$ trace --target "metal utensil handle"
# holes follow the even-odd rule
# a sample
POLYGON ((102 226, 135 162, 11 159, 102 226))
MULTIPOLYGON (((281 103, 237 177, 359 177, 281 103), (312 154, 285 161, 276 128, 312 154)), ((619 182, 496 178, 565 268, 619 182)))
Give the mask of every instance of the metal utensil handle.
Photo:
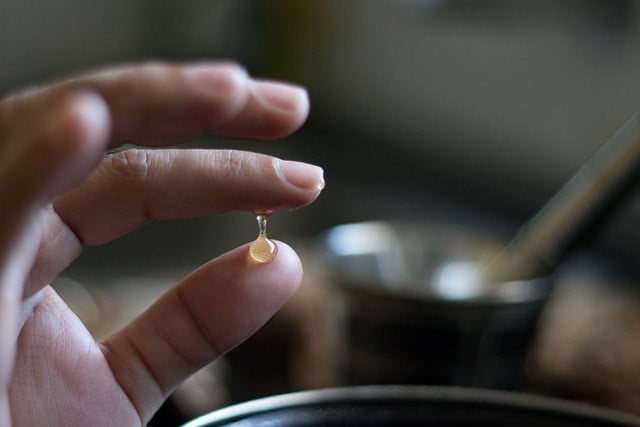
POLYGON ((635 112, 610 139, 560 190, 520 231, 488 268, 487 280, 491 282, 502 282, 525 279, 551 272, 572 247, 594 232, 596 227, 602 225, 616 207, 629 195, 640 180, 640 112, 635 112))

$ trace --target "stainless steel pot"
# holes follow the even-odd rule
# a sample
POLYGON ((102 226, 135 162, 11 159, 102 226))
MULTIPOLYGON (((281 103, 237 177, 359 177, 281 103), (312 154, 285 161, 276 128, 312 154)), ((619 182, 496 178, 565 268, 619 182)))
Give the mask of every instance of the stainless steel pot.
POLYGON ((507 389, 515 389, 519 384, 528 347, 535 333, 538 318, 552 288, 552 282, 547 277, 503 283, 486 283, 481 276, 482 269, 504 246, 505 242, 490 235, 462 227, 440 224, 366 222, 343 225, 331 229, 323 239, 324 257, 329 277, 340 289, 346 303, 345 333, 343 339, 346 347, 345 368, 346 384, 438 384, 507 389))

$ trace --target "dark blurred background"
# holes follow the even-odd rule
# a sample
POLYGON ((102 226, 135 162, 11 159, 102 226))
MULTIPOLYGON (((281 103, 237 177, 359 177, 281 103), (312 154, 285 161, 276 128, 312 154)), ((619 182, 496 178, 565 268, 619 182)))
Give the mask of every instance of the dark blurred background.
MULTIPOLYGON (((271 236, 307 245, 333 225, 366 220, 444 221, 484 228, 506 236, 512 235, 611 135, 640 105, 640 3, 628 0, 585 0, 543 1, 387 0, 317 1, 283 0, 84 1, 26 2, 12 0, 0 2, 0 92, 5 92, 104 65, 151 60, 231 59, 245 65, 253 76, 293 81, 308 87, 312 108, 308 122, 300 131, 283 141, 263 143, 208 137, 192 142, 196 145, 240 148, 318 164, 325 169, 326 190, 312 207, 274 215, 269 226, 271 236)), ((129 236, 99 248, 89 248, 65 275, 66 287, 76 292, 90 280, 106 288, 122 278, 162 277, 164 281, 256 236, 256 225, 250 213, 231 213, 220 217, 149 224, 129 236)), ((633 285, 640 270, 640 210, 636 201, 626 204, 580 256, 613 269, 633 285)), ((567 264, 585 262, 574 256, 567 264)), ((239 397, 259 395, 248 391, 239 397)))

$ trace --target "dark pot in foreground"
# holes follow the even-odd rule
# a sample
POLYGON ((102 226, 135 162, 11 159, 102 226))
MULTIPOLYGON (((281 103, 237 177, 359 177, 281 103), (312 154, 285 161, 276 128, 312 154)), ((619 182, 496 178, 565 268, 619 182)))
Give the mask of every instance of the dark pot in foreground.
POLYGON ((467 427, 521 426, 570 427, 640 426, 640 419, 633 416, 576 403, 518 393, 488 390, 423 386, 361 386, 294 393, 265 398, 225 408, 201 417, 188 423, 183 427, 257 426, 301 427, 306 426, 426 426, 467 427))

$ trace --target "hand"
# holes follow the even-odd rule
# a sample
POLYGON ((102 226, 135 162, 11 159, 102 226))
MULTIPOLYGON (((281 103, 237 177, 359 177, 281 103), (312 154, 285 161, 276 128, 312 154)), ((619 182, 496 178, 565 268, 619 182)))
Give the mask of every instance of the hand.
POLYGON ((170 290, 127 327, 98 344, 48 284, 80 254, 83 246, 105 243, 131 231, 148 220, 195 217, 235 210, 271 210, 296 208, 313 202, 323 187, 321 168, 246 152, 205 150, 133 149, 105 155, 105 150, 127 142, 156 146, 178 143, 205 133, 248 138, 268 139, 284 136, 299 127, 308 114, 307 92, 294 86, 250 79, 242 68, 232 64, 201 63, 188 65, 151 64, 107 70, 14 94, 0 102, 0 355, 0 426, 143 426, 175 387, 188 376, 244 340, 259 327, 291 296, 301 281, 302 267, 293 250, 282 242, 275 260, 266 264, 251 263, 244 245, 203 265, 170 290))

